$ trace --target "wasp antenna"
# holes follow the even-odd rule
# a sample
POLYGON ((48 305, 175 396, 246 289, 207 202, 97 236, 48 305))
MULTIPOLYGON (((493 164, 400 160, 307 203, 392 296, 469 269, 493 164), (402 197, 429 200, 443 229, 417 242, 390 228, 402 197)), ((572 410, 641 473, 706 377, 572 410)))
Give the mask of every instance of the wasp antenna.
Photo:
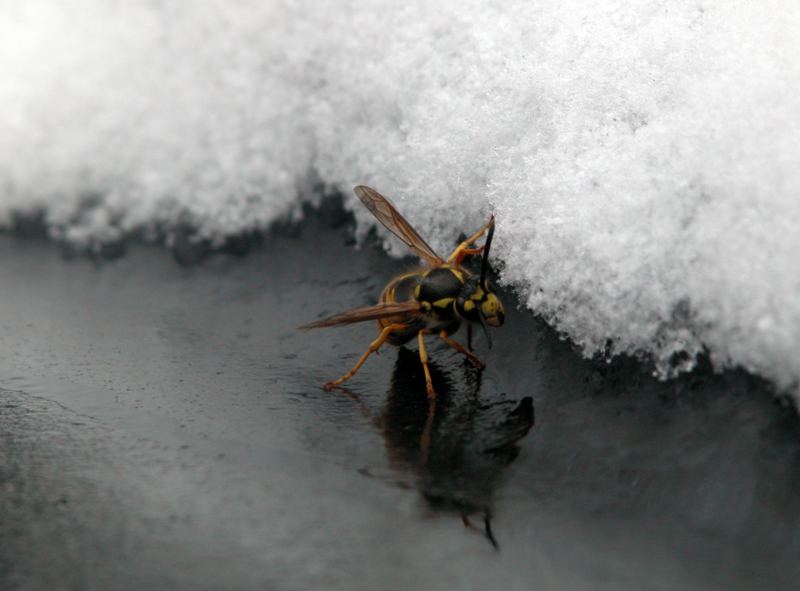
POLYGON ((488 259, 490 249, 495 227, 494 218, 493 214, 490 219, 490 223, 486 240, 484 246, 480 280, 480 285, 486 289, 487 287, 488 259))

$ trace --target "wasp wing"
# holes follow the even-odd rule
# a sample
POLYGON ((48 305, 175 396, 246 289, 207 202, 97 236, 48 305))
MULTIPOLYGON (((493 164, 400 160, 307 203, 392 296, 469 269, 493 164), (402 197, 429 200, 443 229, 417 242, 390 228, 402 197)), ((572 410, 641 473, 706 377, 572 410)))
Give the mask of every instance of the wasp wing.
POLYGON ((409 247, 417 255, 432 265, 437 266, 445 263, 419 235, 416 231, 395 208, 387 198, 368 186, 360 185, 355 187, 354 191, 363 203, 383 225, 409 247))
POLYGON ((328 327, 344 325, 395 316, 411 316, 420 313, 420 306, 418 302, 414 301, 405 301, 403 302, 393 302, 378 304, 374 306, 359 308, 331 316, 327 318, 297 327, 302 330, 308 330, 316 328, 328 327))

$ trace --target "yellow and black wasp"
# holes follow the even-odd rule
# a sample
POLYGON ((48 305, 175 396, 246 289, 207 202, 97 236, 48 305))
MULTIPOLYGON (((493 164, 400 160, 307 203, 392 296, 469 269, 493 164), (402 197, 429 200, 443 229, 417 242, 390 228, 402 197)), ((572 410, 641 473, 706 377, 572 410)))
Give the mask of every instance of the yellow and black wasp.
POLYGON ((328 390, 338 386, 355 375, 371 354, 377 351, 386 342, 399 347, 417 336, 421 363, 424 370, 428 397, 433 399, 435 394, 428 366, 428 358, 424 340, 425 335, 438 334, 442 341, 468 357, 473 364, 480 368, 485 366, 471 351, 451 338, 463 321, 481 324, 489 340, 488 326, 501 326, 504 321, 504 308, 487 279, 488 256, 494 230, 494 216, 480 229, 460 244, 445 260, 438 256, 385 197, 372 188, 361 185, 354 188, 356 195, 381 223, 427 263, 428 267, 400 275, 392 279, 384 289, 377 305, 348 311, 299 327, 305 330, 316 328, 337 326, 371 320, 377 320, 379 334, 353 368, 338 379, 325 383, 324 388, 328 390), (482 254, 481 276, 476 277, 462 265, 466 256, 482 254), (486 233, 484 246, 475 249, 474 243, 486 233))

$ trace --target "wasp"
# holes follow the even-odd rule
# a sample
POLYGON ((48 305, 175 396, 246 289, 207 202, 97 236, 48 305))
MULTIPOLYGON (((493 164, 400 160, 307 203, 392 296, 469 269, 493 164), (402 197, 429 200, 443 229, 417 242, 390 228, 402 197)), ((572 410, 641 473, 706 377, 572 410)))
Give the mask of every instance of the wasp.
POLYGON ((301 326, 302 330, 338 326, 373 320, 377 321, 379 334, 352 369, 339 378, 323 385, 326 390, 339 386, 357 373, 371 354, 376 353, 385 342, 399 347, 417 337, 420 360, 424 371, 428 398, 433 400, 436 395, 431 379, 424 336, 436 333, 442 341, 464 355, 480 370, 485 366, 474 353, 451 337, 464 322, 481 325, 491 346, 488 326, 499 327, 504 323, 504 308, 488 280, 488 257, 495 226, 493 214, 485 225, 465 240, 445 259, 436 254, 397 210, 388 199, 372 188, 360 184, 353 189, 361 201, 380 222, 426 263, 424 268, 402 274, 392 279, 383 290, 377 305, 352 310, 301 326), (483 255, 480 275, 476 276, 462 265, 466 256, 483 255), (476 248, 474 243, 486 234, 483 246, 476 248))

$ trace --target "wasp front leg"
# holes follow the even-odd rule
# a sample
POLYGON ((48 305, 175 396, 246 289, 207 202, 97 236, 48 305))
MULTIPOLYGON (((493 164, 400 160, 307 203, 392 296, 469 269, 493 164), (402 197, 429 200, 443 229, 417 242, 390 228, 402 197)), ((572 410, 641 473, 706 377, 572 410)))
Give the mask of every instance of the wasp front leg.
POLYGON ((484 369, 485 365, 477 356, 455 340, 451 339, 446 331, 442 330, 439 335, 442 340, 448 345, 463 354, 479 369, 484 369))
POLYGON ((377 338, 372 342, 367 350, 361 357, 353 368, 337 380, 327 382, 324 386, 324 390, 330 390, 340 385, 354 376, 361 367, 366 361, 370 354, 377 352, 392 332, 402 330, 408 326, 404 324, 391 324, 383 329, 377 338))
POLYGON ((447 262, 453 264, 460 265, 466 256, 481 254, 483 251, 484 247, 482 246, 478 248, 470 248, 472 244, 482 236, 494 223, 494 216, 492 215, 487 223, 483 226, 474 234, 459 244, 459 245, 448 257, 447 262))

